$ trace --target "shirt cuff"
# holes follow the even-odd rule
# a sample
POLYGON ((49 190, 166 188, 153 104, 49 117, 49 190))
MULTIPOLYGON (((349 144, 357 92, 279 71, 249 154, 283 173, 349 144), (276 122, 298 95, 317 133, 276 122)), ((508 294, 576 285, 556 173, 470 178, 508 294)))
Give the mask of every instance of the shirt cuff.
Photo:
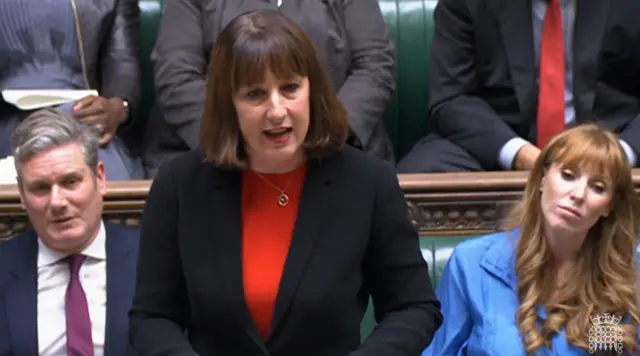
POLYGON ((517 153, 524 145, 528 144, 528 142, 520 137, 516 137, 508 141, 501 149, 499 153, 499 162, 504 170, 512 170, 513 162, 517 153))
POLYGON ((629 144, 627 143, 623 140, 619 139, 619 142, 624 150, 627 157, 632 168, 636 166, 636 162, 637 158, 636 154, 629 144))

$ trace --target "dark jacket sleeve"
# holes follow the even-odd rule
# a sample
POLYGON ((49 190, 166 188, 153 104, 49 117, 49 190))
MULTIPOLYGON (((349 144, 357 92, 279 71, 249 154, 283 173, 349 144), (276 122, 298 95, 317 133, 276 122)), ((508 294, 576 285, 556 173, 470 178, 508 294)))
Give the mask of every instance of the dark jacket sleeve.
POLYGON ((7 248, 7 243, 0 243, 0 317, 0 355, 14 356, 14 352, 12 348, 12 343, 9 337, 11 335, 9 331, 9 321, 6 306, 7 304, 5 295, 7 291, 6 280, 11 270, 6 261, 10 260, 9 259, 6 252, 7 248))
POLYGON ((165 120, 190 148, 198 147, 198 134, 203 102, 205 98, 205 81, 208 55, 204 48, 204 39, 200 23, 200 10, 193 0, 167 0, 161 22, 155 47, 151 57, 154 63, 154 75, 156 94, 156 102, 165 120))
POLYGON ((190 314, 190 309, 182 267, 182 263, 177 240, 178 236, 177 221, 179 216, 177 190, 172 176, 171 167, 165 166, 159 172, 152 184, 146 202, 142 221, 138 261, 136 287, 130 316, 130 342, 140 356, 172 355, 181 356, 197 356, 185 335, 186 328, 190 314))
POLYGON ((117 97, 124 99, 129 103, 131 111, 135 107, 139 99, 140 81, 139 36, 139 9, 137 0, 116 0, 115 16, 110 31, 100 51, 100 94, 106 98, 117 97))
POLYGON ((393 45, 388 36, 387 28, 382 16, 377 0, 343 0, 343 17, 351 53, 351 62, 349 74, 338 94, 341 101, 348 111, 350 124, 354 133, 364 147, 368 147, 376 126, 383 118, 385 110, 395 87, 395 54, 393 45))
MULTIPOLYGON (((640 160, 640 83, 640 65, 633 70, 626 70, 625 73, 628 78, 632 77, 636 79, 628 79, 628 83, 627 92, 636 99, 636 105, 630 105, 628 110, 629 114, 632 118, 626 126, 619 132, 619 138, 629 145, 635 157, 634 168, 639 166, 640 160)), ((639 59, 640 57, 640 49, 636 49, 634 58, 639 59)), ((634 39, 634 43, 640 43, 640 39, 637 35, 634 39)), ((602 119, 606 119, 605 114, 602 119)), ((640 6, 634 6, 637 8, 640 6)))
POLYGON ((624 141, 629 145, 636 157, 635 166, 636 168, 638 165, 638 156, 640 153, 640 140, 637 139, 640 137, 640 113, 636 116, 635 116, 626 128, 621 131, 619 135, 620 139, 624 141))
POLYGON ((474 32, 471 16, 466 0, 440 0, 434 10, 435 32, 431 47, 430 80, 430 101, 429 116, 435 132, 462 147, 485 167, 496 167, 499 163, 499 152, 502 146, 517 135, 484 100, 476 94, 480 90, 476 73, 474 32))
MULTIPOLYGON (((598 69, 599 73, 615 73, 616 79, 609 76, 603 80, 599 80, 595 89, 596 93, 596 101, 604 101, 597 98, 598 94, 613 95, 618 92, 624 93, 634 98, 631 105, 617 105, 613 111, 620 112, 624 111, 630 119, 629 123, 619 132, 619 138, 630 146, 636 159, 634 168, 639 167, 640 161, 640 44, 640 31, 638 31, 637 20, 630 16, 625 18, 633 22, 631 25, 619 23, 609 30, 615 33, 613 29, 632 28, 636 30, 628 31, 623 43, 625 44, 613 48, 620 49, 624 54, 615 54, 609 53, 602 55, 605 57, 628 56, 630 65, 621 68, 617 60, 603 60, 598 69), (611 68, 613 65, 616 69, 611 68)), ((625 14, 634 14, 640 12, 640 3, 633 1, 618 4, 625 14)), ((596 110, 596 116, 601 115, 600 121, 607 121, 606 113, 599 114, 596 110)), ((606 105, 605 101, 601 103, 602 107, 606 105)), ((611 38, 620 38, 618 35, 611 38)))
POLYGON ((440 310, 440 304, 435 295, 430 278, 427 264, 423 258, 419 246, 419 238, 409 218, 407 205, 396 176, 389 168, 380 173, 373 210, 373 225, 371 229, 372 235, 364 263, 364 284, 371 292, 376 319, 379 325, 375 330, 351 356, 384 356, 419 355, 427 347, 443 320, 440 310))

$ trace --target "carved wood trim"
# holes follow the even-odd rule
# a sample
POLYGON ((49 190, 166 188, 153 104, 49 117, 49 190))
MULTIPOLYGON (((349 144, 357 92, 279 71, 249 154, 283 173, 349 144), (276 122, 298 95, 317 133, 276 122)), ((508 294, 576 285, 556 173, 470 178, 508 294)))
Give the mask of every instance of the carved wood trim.
MULTIPOLYGON (((500 220, 512 205, 521 195, 527 179, 527 172, 484 172, 480 173, 452 173, 399 175, 399 181, 406 197, 410 216, 416 229, 424 236, 452 236, 481 234, 496 231, 500 220)), ((119 181, 108 183, 108 192, 105 198, 103 215, 106 220, 115 221, 130 225, 139 225, 147 193, 150 186, 150 181, 119 181)), ((19 194, 15 185, 0 185, 0 240, 23 230, 28 226, 26 215, 20 205, 19 194)), ((635 169, 633 179, 637 192, 640 191, 640 169, 635 169)))
MULTIPOLYGON (((405 193, 411 218, 415 227, 423 236, 450 236, 473 235, 495 232, 499 228, 499 224, 511 207, 522 195, 528 176, 528 172, 480 172, 476 173, 455 173, 399 175, 400 184, 405 193)), ((640 169, 633 169, 633 181, 636 188, 636 192, 640 192, 640 169)))

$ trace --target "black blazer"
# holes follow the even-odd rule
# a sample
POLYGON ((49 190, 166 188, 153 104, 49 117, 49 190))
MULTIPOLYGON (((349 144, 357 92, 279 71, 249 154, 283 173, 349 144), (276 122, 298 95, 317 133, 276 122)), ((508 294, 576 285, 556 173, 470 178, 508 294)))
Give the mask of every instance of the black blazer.
POLYGON ((82 46, 83 58, 90 87, 98 90, 103 97, 119 97, 127 100, 131 106, 136 105, 139 98, 140 78, 139 45, 139 5, 137 0, 72 0, 77 14, 77 24, 80 35, 78 39, 82 46))
POLYGON ((434 295, 427 266, 420 253, 418 237, 408 217, 407 206, 395 175, 386 163, 347 146, 342 152, 326 159, 310 161, 290 250, 285 266, 277 299, 271 333, 265 345, 260 338, 244 302, 241 266, 241 177, 239 172, 220 169, 203 161, 203 152, 198 149, 173 160, 162 168, 152 184, 143 217, 136 292, 130 317, 132 343, 141 356, 164 355, 237 356, 241 355, 304 356, 344 356, 349 355, 416 356, 429 344, 435 331, 442 322, 439 303, 434 295), (360 325, 370 294, 374 299, 376 318, 381 324, 361 346, 360 325))
POLYGON ((138 152, 141 148, 141 137, 143 137, 146 118, 142 118, 134 113, 140 97, 140 82, 139 5, 137 0, 72 0, 76 8, 79 39, 82 51, 83 70, 91 88, 98 90, 101 96, 109 98, 118 97, 128 101, 131 113, 127 122, 119 127, 118 134, 126 143, 128 148, 133 152, 138 152))
MULTIPOLYGON (((510 139, 519 136, 532 142, 536 140, 536 119, 538 90, 533 37, 531 0, 440 0, 435 10, 435 32, 432 44, 430 83, 430 116, 436 132, 464 148, 488 170, 497 167, 500 148, 510 139)), ((640 11, 640 2, 636 0, 577 0, 573 44, 573 82, 577 124, 595 120, 603 127, 616 131, 636 152, 640 154, 640 22, 636 16, 640 11)))

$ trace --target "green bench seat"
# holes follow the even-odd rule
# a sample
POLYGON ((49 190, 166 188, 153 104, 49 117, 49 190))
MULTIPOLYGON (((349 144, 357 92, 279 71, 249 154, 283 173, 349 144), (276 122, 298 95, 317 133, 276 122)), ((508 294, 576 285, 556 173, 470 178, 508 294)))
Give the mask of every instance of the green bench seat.
MULTIPOLYGON (((456 244, 460 242, 473 237, 423 237, 420 238, 420 247, 422 252, 423 258, 427 261, 432 282, 435 289, 439 280, 442 275, 445 266, 456 244)), ((362 321, 361 328, 361 335, 364 340, 373 330, 377 324, 374 317, 372 304, 371 301, 362 321)))

